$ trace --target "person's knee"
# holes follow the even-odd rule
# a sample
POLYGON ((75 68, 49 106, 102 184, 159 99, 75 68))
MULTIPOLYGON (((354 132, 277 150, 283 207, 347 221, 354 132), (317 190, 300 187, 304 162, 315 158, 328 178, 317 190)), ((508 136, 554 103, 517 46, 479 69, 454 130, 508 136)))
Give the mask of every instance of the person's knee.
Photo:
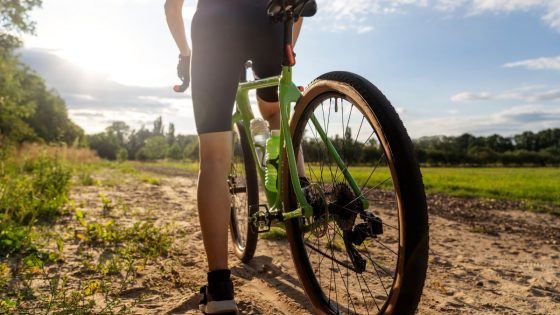
POLYGON ((203 134, 199 135, 199 155, 201 171, 210 169, 223 169, 230 166, 232 153, 232 144, 231 131, 226 132, 222 132, 203 134))
POLYGON ((277 102, 267 102, 260 98, 258 98, 259 107, 262 117, 266 120, 270 122, 272 120, 277 120, 279 116, 279 103, 277 102))
POLYGON ((232 159, 227 156, 220 154, 208 154, 200 158, 200 168, 203 169, 215 169, 219 168, 230 167, 231 160, 232 159))

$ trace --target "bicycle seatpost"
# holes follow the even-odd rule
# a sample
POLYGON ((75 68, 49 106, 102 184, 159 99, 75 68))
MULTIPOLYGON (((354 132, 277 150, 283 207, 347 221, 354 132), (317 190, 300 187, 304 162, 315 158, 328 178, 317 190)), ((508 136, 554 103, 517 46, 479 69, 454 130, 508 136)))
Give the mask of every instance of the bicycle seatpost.
MULTIPOLYGON (((286 15, 284 19, 284 49, 282 65, 285 66, 293 66, 296 64, 295 55, 293 48, 293 32, 294 18, 292 9, 285 12, 286 15)), ((283 1, 283 5, 285 5, 285 1, 283 1)))

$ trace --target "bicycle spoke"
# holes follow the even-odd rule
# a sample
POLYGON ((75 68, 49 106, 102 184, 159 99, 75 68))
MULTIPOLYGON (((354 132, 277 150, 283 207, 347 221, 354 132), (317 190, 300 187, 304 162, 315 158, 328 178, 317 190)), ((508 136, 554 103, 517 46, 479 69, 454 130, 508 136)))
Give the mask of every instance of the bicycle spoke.
MULTIPOLYGON (((366 105, 359 98, 349 97, 342 91, 326 92, 306 104, 300 117, 303 121, 298 122, 294 135, 294 144, 303 150, 306 173, 311 185, 303 192, 313 208, 313 216, 298 221, 302 236, 295 236, 303 258, 301 262, 305 268, 298 269, 298 273, 315 291, 310 293, 334 314, 376 314, 386 309, 388 303, 394 300, 392 286, 402 284, 396 274, 401 272, 398 263, 404 246, 400 238, 403 215, 399 201, 401 197, 393 177, 395 173, 395 150, 390 150, 396 143, 388 140, 386 131, 381 129, 384 123, 377 114, 377 109, 366 105), (380 225, 383 229, 381 233, 373 235, 373 231, 363 229, 373 222, 367 215, 373 215, 381 219, 380 225), (350 185, 346 171, 356 181, 357 191, 350 185), (360 199, 369 201, 369 208, 363 209, 360 199), (337 161, 339 156, 346 169, 342 169, 337 161), (331 144, 338 156, 336 160, 331 149, 331 144), (309 118, 315 114, 314 122, 309 118)), ((296 200, 292 194, 291 200, 296 200)))
POLYGON ((376 301, 376 300, 368 285, 366 280, 362 274, 360 274, 360 276, 364 282, 364 284, 366 287, 376 306, 376 307, 380 312, 380 308, 376 301))
POLYGON ((378 168, 381 162, 381 161, 385 155, 383 154, 379 159, 373 169, 369 175, 367 179, 363 185, 360 190, 361 191, 366 187, 369 182, 369 181, 374 173, 378 168))
POLYGON ((365 291, 363 289, 361 283, 359 279, 359 275, 358 273, 354 273, 358 282, 358 283, 363 300, 366 307, 366 310, 367 314, 370 314, 366 299, 363 292, 365 291))
POLYGON ((354 146, 356 146, 358 140, 363 124, 365 120, 365 116, 363 116, 357 133, 356 137, 354 141, 354 146))
POLYGON ((381 276, 379 274, 377 266, 378 267, 387 275, 388 275, 392 274, 390 273, 372 259, 366 247, 367 256, 366 254, 366 256, 368 259, 372 264, 375 270, 377 276, 380 282, 381 286, 385 292, 388 297, 388 293, 387 291, 384 283, 381 276))
POLYGON ((364 193, 361 195, 364 195, 375 189, 379 188, 380 187, 388 181, 391 180, 391 177, 389 177, 387 178, 381 182, 376 185, 377 186, 372 187, 369 189, 364 193))

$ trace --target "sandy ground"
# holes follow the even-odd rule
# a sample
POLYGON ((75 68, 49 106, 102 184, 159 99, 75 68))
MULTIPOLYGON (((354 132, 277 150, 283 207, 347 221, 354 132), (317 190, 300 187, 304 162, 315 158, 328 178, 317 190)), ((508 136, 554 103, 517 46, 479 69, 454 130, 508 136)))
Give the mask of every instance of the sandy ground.
MULTIPOLYGON (((560 314, 560 217, 523 211, 520 204, 430 196, 429 200, 430 208, 430 262, 424 294, 417 314, 560 314)), ((140 314, 198 314, 197 307, 198 299, 197 288, 205 282, 206 262, 196 212, 196 178, 182 171, 156 170, 161 181, 160 186, 143 183, 129 175, 120 176, 115 186, 76 186, 71 196, 90 218, 98 215, 101 208, 100 193, 126 206, 127 213, 116 215, 122 222, 152 219, 159 225, 173 224, 176 230, 174 244, 169 256, 139 272, 130 287, 121 294, 121 298, 133 300, 141 295, 145 296, 131 311, 140 314)), ((274 241, 260 239, 255 257, 250 264, 243 264, 231 253, 230 262, 236 290, 236 297, 242 314, 311 314, 312 310, 302 290, 294 270, 287 241, 274 241)), ((103 172, 100 177, 115 176, 103 172)))

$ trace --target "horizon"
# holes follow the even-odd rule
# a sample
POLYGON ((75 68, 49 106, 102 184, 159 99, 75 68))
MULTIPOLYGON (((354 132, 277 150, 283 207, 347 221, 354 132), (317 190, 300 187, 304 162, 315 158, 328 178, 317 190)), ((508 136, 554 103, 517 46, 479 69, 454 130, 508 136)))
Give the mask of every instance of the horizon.
MULTIPOLYGON (((560 52, 557 44, 560 39, 560 3, 555 0, 524 3, 513 1, 402 1, 362 0, 346 3, 340 0, 319 0, 318 16, 306 19, 296 50, 299 65, 294 69, 296 82, 305 84, 322 73, 333 70, 346 70, 358 73, 372 81, 393 103, 412 138, 440 135, 453 136, 468 133, 478 136, 497 134, 507 137, 526 131, 536 132, 560 126, 560 52)), ((165 24, 163 3, 142 0, 102 1, 85 0, 78 3, 67 0, 45 0, 42 9, 35 10, 31 16, 37 23, 37 36, 25 36, 25 45, 20 51, 23 61, 45 78, 47 85, 57 91, 65 101, 71 118, 89 134, 102 131, 114 121, 123 121, 136 130, 143 124, 147 126, 160 115, 167 124, 173 122, 179 134, 196 134, 189 89, 188 94, 175 94, 170 88, 178 82, 175 73, 178 52, 165 24)), ((184 15, 188 34, 196 1, 185 1, 184 15)))

